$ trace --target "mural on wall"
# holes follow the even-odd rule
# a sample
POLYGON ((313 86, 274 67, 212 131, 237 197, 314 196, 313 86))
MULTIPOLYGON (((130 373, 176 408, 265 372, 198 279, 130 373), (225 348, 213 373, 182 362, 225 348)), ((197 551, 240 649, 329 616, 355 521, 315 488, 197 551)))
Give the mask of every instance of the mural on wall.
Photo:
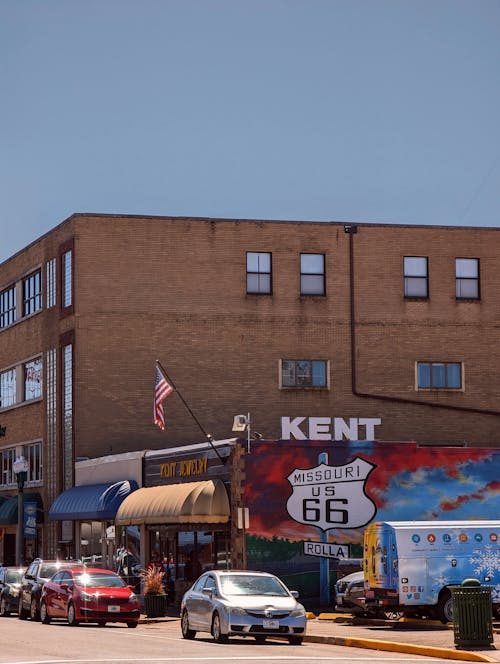
POLYGON ((244 503, 249 509, 250 521, 247 537, 247 565, 273 570, 284 575, 318 571, 318 559, 304 554, 304 541, 329 542, 347 546, 351 557, 361 557, 364 527, 373 520, 435 520, 498 519, 500 449, 482 448, 421 447, 414 443, 355 441, 252 441, 250 454, 246 455, 246 477, 244 503))

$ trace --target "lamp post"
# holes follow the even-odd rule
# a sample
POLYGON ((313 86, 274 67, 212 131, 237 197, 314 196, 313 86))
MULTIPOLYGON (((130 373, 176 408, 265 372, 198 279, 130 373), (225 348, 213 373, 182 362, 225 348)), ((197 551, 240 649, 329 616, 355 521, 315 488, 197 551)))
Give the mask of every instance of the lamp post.
POLYGON ((16 566, 20 568, 23 564, 22 556, 24 539, 23 535, 24 497, 23 491, 25 482, 27 478, 28 464, 27 460, 21 454, 13 463, 13 470, 16 476, 18 489, 18 517, 16 543, 16 566))

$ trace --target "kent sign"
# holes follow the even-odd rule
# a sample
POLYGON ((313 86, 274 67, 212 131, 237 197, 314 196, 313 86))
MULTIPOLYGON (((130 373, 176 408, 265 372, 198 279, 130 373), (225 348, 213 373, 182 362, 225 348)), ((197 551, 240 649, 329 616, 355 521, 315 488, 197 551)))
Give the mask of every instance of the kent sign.
POLYGON ((372 440, 376 439, 375 427, 381 425, 382 421, 380 418, 350 418, 346 419, 335 417, 281 417, 281 440, 288 440, 292 439, 301 440, 333 440, 337 441, 346 440, 372 440))

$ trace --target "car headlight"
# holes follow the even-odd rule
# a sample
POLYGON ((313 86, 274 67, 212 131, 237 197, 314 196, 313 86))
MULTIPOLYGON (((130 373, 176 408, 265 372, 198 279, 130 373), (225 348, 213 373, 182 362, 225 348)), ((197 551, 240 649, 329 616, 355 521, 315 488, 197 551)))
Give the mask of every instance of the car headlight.
POLYGON ((13 587, 11 587, 9 593, 10 591, 10 595, 14 596, 12 597, 18 596, 19 592, 19 588, 13 587))
POLYGON ((240 615, 238 616, 246 615, 246 610, 240 607, 231 607, 230 611, 232 615, 240 615))
POLYGON ((305 610, 302 606, 295 609, 290 613, 290 617, 305 617, 305 610))
POLYGON ((89 593, 85 591, 80 591, 80 598, 84 601, 94 601, 96 600, 96 596, 93 594, 89 593))
POLYGON ((131 593, 129 597, 129 601, 133 602, 136 601, 137 601, 137 597, 136 594, 132 593, 131 593))

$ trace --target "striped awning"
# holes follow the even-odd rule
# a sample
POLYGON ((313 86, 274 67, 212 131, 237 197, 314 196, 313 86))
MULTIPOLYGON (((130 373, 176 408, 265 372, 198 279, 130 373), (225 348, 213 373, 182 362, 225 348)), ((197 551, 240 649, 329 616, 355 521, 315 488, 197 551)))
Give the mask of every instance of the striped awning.
POLYGON ((226 488, 221 480, 208 480, 204 481, 143 488, 139 489, 127 497, 120 506, 116 515, 115 524, 122 525, 185 523, 225 523, 229 521, 230 507, 226 488))

